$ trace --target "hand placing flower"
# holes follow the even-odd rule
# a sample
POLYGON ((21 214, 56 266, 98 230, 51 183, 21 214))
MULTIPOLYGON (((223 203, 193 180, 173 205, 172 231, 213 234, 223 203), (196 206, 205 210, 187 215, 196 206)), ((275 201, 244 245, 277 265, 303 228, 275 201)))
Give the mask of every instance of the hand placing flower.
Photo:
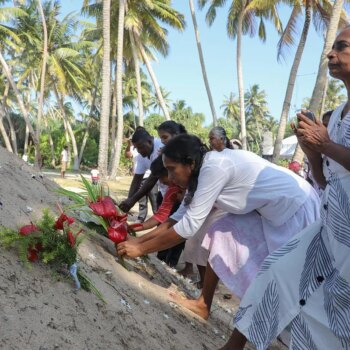
POLYGON ((117 245, 117 255, 120 256, 126 256, 132 258, 139 257, 144 255, 144 252, 141 244, 135 239, 133 240, 129 240, 121 243, 117 245))

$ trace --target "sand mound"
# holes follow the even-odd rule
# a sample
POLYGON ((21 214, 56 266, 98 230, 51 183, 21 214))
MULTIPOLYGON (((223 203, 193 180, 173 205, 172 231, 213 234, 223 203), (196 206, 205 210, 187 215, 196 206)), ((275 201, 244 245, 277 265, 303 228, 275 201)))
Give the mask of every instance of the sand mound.
POLYGON ((23 224, 27 224, 32 220, 41 216, 42 209, 47 208, 53 209, 58 197, 53 193, 53 189, 57 187, 53 182, 43 177, 39 171, 35 168, 30 166, 20 159, 7 151, 0 146, 0 225, 12 228, 16 228, 23 224))
MULTIPOLYGON (((212 314, 208 322, 204 322, 185 310, 178 308, 169 301, 169 288, 187 289, 193 292, 194 288, 151 255, 148 263, 130 261, 129 271, 125 269, 115 260, 113 244, 106 238, 96 234, 82 243, 80 247, 80 266, 105 297, 105 304, 93 294, 82 290, 76 291, 71 281, 55 275, 43 263, 34 263, 29 270, 19 261, 17 252, 0 248, 0 348, 5 350, 10 349, 32 350, 71 349, 75 350, 106 349, 179 349, 217 349, 224 344, 231 331, 230 327, 237 303, 237 299, 228 305, 221 299, 215 301, 212 314)), ((55 211, 55 203, 58 197, 53 191, 55 184, 41 176, 39 172, 0 147, 0 200, 2 204, 0 210, 0 225, 15 228, 41 216, 41 210, 48 207, 55 211)))

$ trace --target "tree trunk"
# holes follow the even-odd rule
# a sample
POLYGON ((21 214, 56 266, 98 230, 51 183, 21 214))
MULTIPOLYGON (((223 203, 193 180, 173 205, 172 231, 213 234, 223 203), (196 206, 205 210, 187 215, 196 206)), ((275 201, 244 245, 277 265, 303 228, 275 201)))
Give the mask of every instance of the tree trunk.
POLYGON ((19 108, 22 114, 27 126, 30 133, 32 137, 33 141, 37 154, 41 157, 39 141, 37 138, 32 125, 31 125, 28 113, 24 105, 23 100, 17 88, 10 70, 2 54, 0 52, 0 62, 3 67, 5 73, 7 78, 9 81, 13 90, 14 90, 15 95, 18 102, 19 108))
MULTIPOLYGON (((40 95, 39 100, 37 117, 36 132, 36 136, 38 140, 40 140, 41 128, 41 123, 43 107, 44 95, 45 90, 45 86, 46 66, 47 62, 48 40, 48 36, 46 22, 44 12, 42 7, 41 0, 37 0, 40 15, 41 15, 43 30, 44 41, 43 46, 43 55, 41 75, 40 84, 40 95)), ((35 160, 35 164, 39 167, 41 167, 41 163, 42 161, 40 155, 36 151, 35 160)))
POLYGON ((301 59, 305 46, 311 21, 311 10, 310 3, 311 2, 307 1, 305 7, 305 19, 303 29, 294 59, 290 73, 286 92, 284 101, 278 130, 274 147, 272 162, 277 163, 280 157, 281 147, 282 149, 282 143, 285 133, 286 126, 288 121, 288 117, 289 113, 297 74, 301 59))
POLYGON ((166 120, 170 120, 171 119, 163 97, 160 88, 153 70, 147 55, 140 41, 138 36, 136 35, 135 37, 137 45, 141 53, 144 62, 146 66, 154 86, 156 94, 163 112, 166 119, 166 120))
POLYGON ((1 111, 0 116, 0 131, 4 141, 6 148, 9 152, 13 153, 13 151, 10 140, 6 132, 3 122, 3 115, 1 111))
MULTIPOLYGON (((9 136, 8 136, 3 123, 3 117, 6 116, 6 111, 5 106, 9 88, 9 84, 7 83, 5 87, 4 95, 3 96, 0 111, 0 130, 5 143, 6 148, 9 152, 13 153, 13 149, 9 136)), ((10 128, 10 133, 11 131, 11 126, 10 128)))
POLYGON ((116 178, 117 172, 119 166, 121 154, 122 147, 123 131, 123 105, 122 86, 123 64, 123 53, 124 31, 125 4, 125 0, 119 0, 119 8, 118 31, 117 58, 117 75, 116 79, 117 81, 116 88, 117 106, 117 119, 118 117, 117 133, 113 149, 110 169, 111 169, 110 175, 113 180, 116 178))
POLYGON ((142 95, 142 89, 140 71, 139 61, 137 53, 135 41, 134 34, 132 30, 129 30, 129 33, 133 58, 135 72, 136 82, 137 91, 138 111, 139 118, 138 122, 138 125, 143 126, 144 126, 144 113, 142 95))
POLYGON ((27 155, 29 148, 29 129, 28 125, 26 125, 25 134, 24 148, 23 155, 27 155))
MULTIPOLYGON (((65 127, 69 135, 72 144, 73 152, 73 157, 74 161, 73 168, 75 171, 79 170, 79 164, 78 149, 76 139, 73 130, 69 121, 66 115, 65 109, 64 106, 63 99, 59 94, 59 93, 55 84, 54 85, 54 92, 61 111, 64 122, 65 127)), ((69 156, 68 158, 70 159, 70 152, 68 152, 69 156)), ((66 134, 66 138, 67 140, 67 136, 66 134)))
MULTIPOLYGON (((335 0, 332 11, 323 49, 320 60, 318 72, 316 81, 311 99, 310 106, 309 110, 314 113, 317 118, 319 117, 320 108, 322 101, 322 96, 327 80, 327 74, 328 62, 327 55, 330 51, 336 37, 340 19, 343 8, 344 0, 335 0)), ((293 160, 301 163, 303 158, 304 154, 301 148, 298 143, 295 152, 293 156, 293 160)))
MULTIPOLYGON (((111 120, 111 128, 110 126, 111 132, 111 145, 113 146, 115 142, 116 129, 117 109, 117 74, 118 76, 117 67, 117 63, 115 66, 114 82, 113 86, 114 84, 112 95, 112 101, 111 120)), ((113 150, 112 148, 112 152, 113 154, 113 150)))
POLYGON ((95 107, 96 98, 98 89, 98 81, 96 81, 95 89, 92 100, 89 113, 89 119, 87 123, 86 128, 80 150, 79 155, 79 160, 78 158, 79 163, 79 167, 80 166, 84 152, 86 146, 87 140, 89 136, 89 130, 91 122, 92 114, 95 107))
POLYGON ((102 88, 101 105, 100 128, 100 137, 99 144, 98 163, 99 171, 102 179, 106 179, 108 174, 107 170, 108 168, 108 156, 109 134, 110 105, 110 12, 111 0, 103 0, 103 9, 102 13, 103 27, 103 51, 102 74, 102 88))
POLYGON ((322 100, 320 108, 320 120, 325 112, 324 110, 325 106, 326 99, 327 95, 328 83, 329 83, 328 78, 327 76, 322 97, 322 100))
POLYGON ((247 141, 246 128, 245 111, 244 94, 243 71, 242 63, 241 58, 241 48, 242 34, 244 14, 244 10, 243 8, 238 18, 237 31, 237 69, 238 85, 239 95, 240 115, 241 133, 242 149, 247 151, 247 141))
POLYGON ((51 151, 51 158, 52 156, 51 163, 52 167, 55 168, 56 164, 55 159, 55 151, 54 144, 47 120, 46 118, 45 120, 45 124, 47 135, 48 133, 50 147, 51 151))
POLYGON ((207 76, 204 59, 201 45, 199 32, 197 23, 196 18, 194 5, 192 0, 189 0, 189 4, 191 12, 194 29, 195 33, 198 52, 201 66, 202 73, 209 102, 212 114, 213 121, 213 125, 217 127, 217 118, 215 108, 212 97, 208 79, 207 76))

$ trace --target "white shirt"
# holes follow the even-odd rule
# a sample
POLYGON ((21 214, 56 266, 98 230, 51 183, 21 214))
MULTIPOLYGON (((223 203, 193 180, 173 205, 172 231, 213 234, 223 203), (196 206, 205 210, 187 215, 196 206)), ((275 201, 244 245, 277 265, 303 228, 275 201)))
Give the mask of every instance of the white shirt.
POLYGON ((61 153, 62 161, 64 162, 68 162, 68 154, 67 150, 63 149, 63 151, 61 153))
POLYGON ((91 172, 92 179, 93 178, 95 179, 99 177, 99 170, 97 169, 92 169, 91 172))
POLYGON ((135 174, 145 174, 148 169, 149 171, 151 163, 159 156, 161 148, 165 146, 163 144, 159 138, 154 138, 153 145, 153 150, 150 156, 151 157, 143 157, 140 155, 138 156, 137 161, 135 167, 135 174))
POLYGON ((213 206, 234 214, 245 214, 255 210, 274 226, 280 226, 291 218, 309 196, 313 189, 304 179, 286 169, 269 162, 251 152, 240 150, 232 150, 226 149, 220 152, 212 151, 207 154, 201 168, 198 180, 198 186, 190 205, 186 208, 182 202, 178 211, 170 217, 178 222, 173 227, 178 234, 185 238, 193 236, 202 225, 213 206))

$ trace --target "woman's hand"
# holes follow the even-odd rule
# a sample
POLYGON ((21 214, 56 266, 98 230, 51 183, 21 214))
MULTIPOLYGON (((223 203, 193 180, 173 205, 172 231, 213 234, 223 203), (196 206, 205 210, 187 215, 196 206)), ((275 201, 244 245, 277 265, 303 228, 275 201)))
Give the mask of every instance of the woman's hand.
POLYGON ((312 121, 301 113, 298 113, 297 116, 299 121, 298 128, 295 128, 294 131, 303 149, 305 148, 305 152, 307 155, 311 152, 310 156, 314 156, 315 152, 318 153, 324 153, 324 149, 332 142, 329 137, 328 132, 325 126, 318 120, 314 122, 312 121))
POLYGON ((123 242, 118 244, 117 247, 117 255, 120 256, 126 256, 132 258, 139 257, 143 255, 144 255, 143 249, 142 248, 142 244, 138 243, 139 242, 135 239, 126 241, 123 242))

